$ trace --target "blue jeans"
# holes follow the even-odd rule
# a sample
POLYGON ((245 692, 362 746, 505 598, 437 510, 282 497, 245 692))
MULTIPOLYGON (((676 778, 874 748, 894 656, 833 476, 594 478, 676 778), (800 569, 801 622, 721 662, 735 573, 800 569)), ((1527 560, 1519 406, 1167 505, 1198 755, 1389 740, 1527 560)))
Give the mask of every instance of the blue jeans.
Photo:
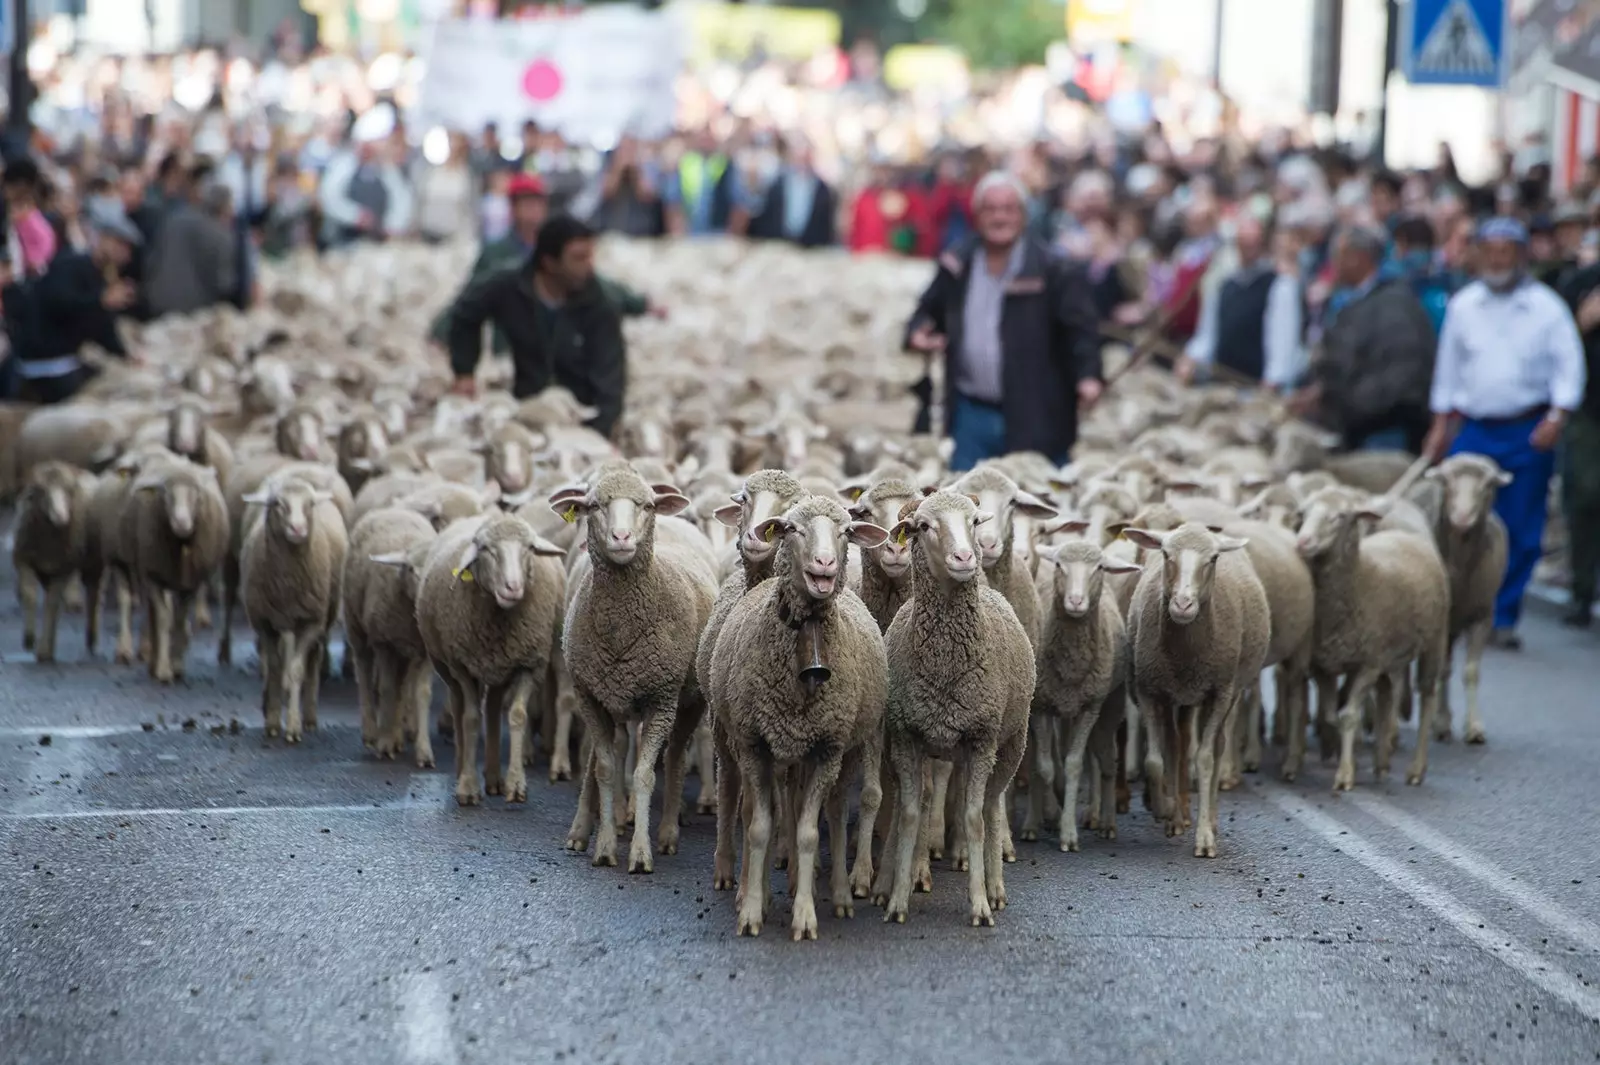
POLYGON ((1499 629, 1512 629, 1518 621, 1524 593, 1542 553, 1542 541, 1546 520, 1550 483, 1554 471, 1555 453, 1534 449, 1529 438, 1541 419, 1537 417, 1506 422, 1465 421, 1451 446, 1451 454, 1476 453, 1492 459, 1513 476, 1512 482, 1499 490, 1494 509, 1507 527, 1509 545, 1507 569, 1496 600, 1494 626, 1499 629))
POLYGON ((1373 433, 1361 439, 1356 445, 1359 450, 1394 450, 1405 451, 1409 449, 1409 445, 1406 431, 1401 428, 1390 428, 1373 433))
POLYGON ((999 457, 1006 452, 1006 432, 1003 412, 1000 407, 955 394, 952 397, 951 434, 955 444, 950 463, 952 471, 961 472, 969 470, 984 460, 999 457))

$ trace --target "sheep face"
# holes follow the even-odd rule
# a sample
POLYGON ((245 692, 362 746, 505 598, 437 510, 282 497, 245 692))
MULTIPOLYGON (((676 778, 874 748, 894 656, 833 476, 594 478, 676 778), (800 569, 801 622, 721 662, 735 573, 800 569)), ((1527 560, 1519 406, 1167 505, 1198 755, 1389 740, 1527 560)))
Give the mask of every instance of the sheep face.
POLYGON ((788 510, 804 493, 797 479, 788 474, 775 470, 763 470, 752 474, 738 492, 733 495, 731 504, 717 509, 713 514, 722 525, 740 530, 739 550, 746 562, 758 566, 771 557, 776 547, 775 542, 765 541, 756 531, 757 525, 788 510))
POLYGON ((889 536, 897 543, 913 542, 921 552, 933 576, 941 582, 963 584, 973 580, 981 570, 976 543, 977 530, 983 525, 992 522, 994 517, 991 513, 980 511, 970 497, 951 491, 941 490, 926 498, 911 515, 896 524, 889 536))
POLYGON ((1304 423, 1292 422, 1281 427, 1275 439, 1271 462, 1274 470, 1280 474, 1317 467, 1330 449, 1338 446, 1343 440, 1338 435, 1304 423))
POLYGON ((389 448, 388 434, 381 421, 375 417, 358 417, 347 424, 340 430, 337 447, 340 464, 364 473, 369 473, 374 470, 377 458, 389 448))
POLYGON ((1457 532, 1466 532, 1479 526, 1491 509, 1499 489, 1511 482, 1512 477, 1492 460, 1479 455, 1464 454, 1451 457, 1429 472, 1428 477, 1442 482, 1445 489, 1445 515, 1452 529, 1457 532))
POLYGON ((826 498, 814 497, 783 516, 765 519, 754 529, 765 542, 782 543, 782 550, 788 552, 790 577, 799 591, 812 600, 825 601, 833 598, 842 584, 839 579, 842 559, 847 557, 847 544, 854 543, 866 550, 880 546, 888 537, 887 530, 871 522, 851 521, 841 506, 826 498))
POLYGON ((201 467, 191 473, 169 472, 162 476, 139 482, 135 487, 135 491, 160 493, 169 529, 174 538, 181 542, 190 540, 194 535, 200 496, 203 490, 196 478, 209 474, 213 487, 216 475, 207 467, 201 467))
POLYGON ((980 551, 984 568, 989 570, 1004 557, 1013 537, 1015 516, 1019 514, 1035 520, 1047 520, 1058 516, 1056 509, 1023 490, 1010 478, 993 467, 975 470, 957 482, 956 489, 971 496, 980 511, 993 515, 993 520, 984 523, 976 532, 976 545, 980 551))
POLYGON ((1140 572, 1139 564, 1104 555, 1100 546, 1092 540, 1078 540, 1057 547, 1040 549, 1040 558, 1055 565, 1054 591, 1063 612, 1069 618, 1080 619, 1090 615, 1099 609, 1104 574, 1140 572))
POLYGON ((1359 536, 1361 521, 1375 522, 1382 519, 1384 513, 1374 507, 1362 505, 1355 496, 1341 488, 1328 488, 1314 493, 1302 502, 1296 542, 1297 552, 1305 559, 1315 559, 1327 554, 1349 534, 1359 536))
POLYGON ((489 479, 507 493, 520 493, 530 486, 533 473, 533 456, 522 440, 506 437, 491 440, 485 447, 484 453, 489 479))
POLYGON ((552 509, 570 522, 582 515, 588 518, 588 550, 595 561, 605 560, 618 567, 627 567, 639 556, 642 544, 653 544, 656 517, 677 515, 691 502, 669 485, 651 486, 631 470, 623 468, 607 471, 587 490, 571 488, 559 490, 549 498, 552 509))
MULTIPOLYGON (((902 514, 914 511, 916 503, 921 497, 906 484, 882 483, 876 488, 862 495, 849 509, 848 513, 853 520, 872 524, 886 529, 892 527, 899 521, 902 514)), ((912 555, 909 540, 903 544, 887 537, 877 547, 863 548, 868 561, 876 564, 889 579, 899 581, 912 567, 912 555)))
POLYGON ((566 552, 537 536, 525 522, 512 516, 505 516, 483 523, 467 546, 453 571, 458 580, 476 584, 490 593, 499 609, 509 610, 523 601, 526 593, 532 559, 538 555, 561 556, 566 552))
POLYGON ((1060 531, 1076 532, 1102 547, 1114 540, 1120 530, 1119 524, 1131 521, 1139 509, 1136 497, 1122 486, 1106 482, 1094 483, 1079 501, 1079 509, 1086 520, 1068 524, 1081 527, 1062 527, 1060 531))
POLYGON ((195 457, 201 450, 204 437, 206 410, 197 400, 182 400, 169 411, 168 422, 167 447, 176 454, 189 457, 195 457))
POLYGON ((45 462, 30 470, 29 481, 22 494, 22 502, 43 515, 52 526, 65 530, 72 520, 72 504, 77 482, 77 474, 73 467, 59 462, 45 462))
POLYGON ((323 425, 320 417, 314 410, 298 408, 289 412, 278 420, 275 430, 276 447, 281 454, 300 460, 313 462, 320 461, 322 450, 323 425))
POLYGON ((1223 553, 1244 548, 1247 540, 1225 536, 1197 523, 1188 523, 1166 533, 1134 528, 1125 529, 1123 535, 1138 546, 1161 551, 1163 594, 1170 620, 1180 626, 1193 623, 1209 604, 1218 557, 1223 553))
POLYGON ((303 481, 291 479, 279 485, 269 493, 257 493, 242 497, 247 504, 261 505, 267 508, 265 518, 269 532, 290 545, 299 546, 305 544, 311 536, 314 512, 318 503, 333 501, 332 493, 314 489, 303 481))

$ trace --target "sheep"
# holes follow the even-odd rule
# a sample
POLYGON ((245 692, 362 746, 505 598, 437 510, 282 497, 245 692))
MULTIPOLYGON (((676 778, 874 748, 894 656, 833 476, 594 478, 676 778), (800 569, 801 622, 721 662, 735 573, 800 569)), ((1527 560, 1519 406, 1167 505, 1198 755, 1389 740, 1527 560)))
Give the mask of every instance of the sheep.
POLYGON ((34 465, 26 475, 13 536, 12 561, 18 577, 18 593, 24 612, 23 649, 34 651, 36 662, 55 662, 57 627, 68 583, 84 569, 92 476, 61 460, 49 460, 34 465), (43 629, 36 629, 37 590, 42 587, 44 595, 43 629))
POLYGON ((426 487, 446 483, 435 474, 398 472, 376 475, 364 481, 353 499, 352 520, 358 522, 373 510, 396 506, 399 501, 426 487))
POLYGON ((667 748, 667 777, 659 842, 664 855, 676 853, 682 785, 682 756, 702 710, 695 672, 696 643, 716 595, 715 583, 697 577, 697 560, 682 548, 656 543, 657 519, 680 513, 690 502, 682 494, 655 490, 628 467, 610 467, 599 475, 581 498, 557 494, 553 507, 587 516, 587 552, 591 563, 571 595, 564 625, 564 651, 591 743, 577 810, 567 841, 569 849, 584 850, 595 833, 594 865, 616 865, 616 808, 623 800, 619 765, 626 750, 607 740, 626 737, 622 726, 639 717, 644 723, 633 779, 635 826, 629 857, 629 872, 652 872, 653 860, 649 839, 650 801, 655 785, 655 759, 667 748))
MULTIPOLYGON (((1450 580, 1432 540, 1403 530, 1381 530, 1362 538, 1359 523, 1382 520, 1383 514, 1371 504, 1363 505, 1345 489, 1323 489, 1306 500, 1295 546, 1311 568, 1316 591, 1316 613, 1312 668, 1320 707, 1335 705, 1337 678, 1349 678, 1338 711, 1340 758, 1334 790, 1350 790, 1355 784, 1354 744, 1365 694, 1382 678, 1388 696, 1379 712, 1374 768, 1380 778, 1388 772, 1393 719, 1404 676, 1414 661, 1422 705, 1416 749, 1407 777, 1408 784, 1419 785, 1425 776, 1429 735, 1434 726, 1448 639, 1450 580)), ((1289 761, 1297 767, 1303 755, 1304 736, 1291 729, 1289 761)))
POLYGON ((479 487, 447 482, 421 486, 392 504, 399 508, 414 511, 430 521, 437 532, 441 531, 455 521, 477 515, 494 506, 500 498, 500 486, 495 481, 479 487))
MULTIPOLYGON (((886 632, 899 609, 912 593, 910 546, 886 540, 876 547, 864 548, 860 579, 855 590, 871 612, 882 631, 886 632)), ((890 529, 910 507, 923 498, 923 492, 904 480, 884 479, 873 484, 857 497, 848 511, 852 519, 890 529)))
POLYGON ((485 794, 505 796, 507 802, 526 802, 525 749, 528 702, 547 676, 565 591, 560 548, 537 536, 526 523, 512 515, 498 514, 463 520, 445 529, 428 553, 416 598, 416 625, 434 668, 446 680, 457 752, 455 797, 460 806, 480 805, 485 794), (501 712, 509 718, 510 763, 502 777, 500 758, 501 712), (481 714, 484 727, 485 771, 481 787, 477 768, 477 738, 481 714))
POLYGON ((440 475, 447 481, 475 487, 482 487, 487 479, 485 457, 478 452, 460 447, 444 447, 427 450, 422 457, 426 469, 440 475))
POLYGON ((171 452, 197 464, 214 470, 219 484, 225 483, 233 465, 234 457, 231 446, 223 435, 205 423, 211 412, 210 406, 196 396, 184 396, 170 408, 167 415, 165 445, 171 452))
POLYGON ((1054 575, 1036 658, 1036 686, 1032 723, 1037 775, 1030 788, 1028 811, 1021 834, 1023 840, 1037 840, 1046 795, 1054 794, 1054 767, 1050 730, 1053 719, 1065 724, 1065 804, 1060 813, 1060 850, 1078 851, 1076 801, 1085 750, 1092 744, 1100 775, 1095 826, 1104 838, 1115 839, 1115 799, 1116 736, 1124 704, 1125 641, 1123 619, 1113 596, 1103 595, 1103 573, 1139 573, 1139 564, 1104 555, 1099 544, 1091 539, 1041 549, 1041 556, 1054 575))
POLYGON ((358 496, 369 479, 374 476, 379 458, 389 449, 388 430, 382 418, 376 410, 367 409, 357 412, 341 426, 336 441, 336 467, 353 492, 358 496))
POLYGON ((1240 516, 1250 520, 1258 520, 1292 532, 1298 516, 1299 498, 1285 483, 1275 483, 1264 488, 1237 508, 1240 516))
POLYGON ((1299 423, 1292 422, 1279 428, 1274 444, 1272 467, 1279 476, 1298 471, 1320 470, 1330 474, 1343 484, 1375 494, 1386 492, 1403 477, 1415 459, 1414 455, 1404 451, 1374 450, 1329 454, 1343 442, 1341 436, 1299 423))
MULTIPOLYGON (((1003 832, 1001 796, 1022 758, 1035 679, 1034 653, 1027 632, 1003 595, 982 580, 975 533, 994 516, 983 512, 965 495, 941 490, 926 498, 890 532, 896 542, 911 541, 915 595, 897 614, 885 637, 890 679, 886 721, 887 746, 898 789, 898 823, 891 820, 884 865, 887 872, 893 854, 892 888, 886 894, 886 921, 905 922, 920 831, 923 758, 931 755, 962 763, 967 787, 964 814, 968 855, 970 916, 973 926, 994 925, 994 911, 1007 905, 1000 849, 1003 832)), ((873 894, 885 886, 881 875, 873 894)))
POLYGON ((281 455, 293 459, 309 462, 319 462, 324 456, 325 423, 318 407, 312 403, 303 401, 294 405, 277 418, 274 429, 274 441, 277 452, 281 455))
POLYGON ((1468 744, 1482 744, 1486 739, 1479 712, 1479 676, 1482 657, 1493 623, 1495 601, 1506 564, 1509 543, 1504 523, 1492 509, 1497 490, 1511 482, 1511 475, 1486 456, 1458 453, 1428 472, 1428 480, 1443 486, 1445 497, 1439 538, 1450 578, 1450 616, 1436 737, 1448 741, 1452 730, 1448 688, 1454 643, 1465 634, 1466 656, 1464 679, 1467 708, 1463 737, 1468 744))
POLYGON ((132 514, 121 519, 124 533, 131 527, 133 538, 133 571, 146 603, 148 629, 153 640, 148 672, 159 683, 167 684, 184 677, 191 608, 225 558, 230 539, 227 510, 215 469, 179 458, 150 464, 133 484, 123 507, 132 514))
POLYGON ((264 510, 249 517, 239 564, 245 613, 257 635, 263 663, 263 713, 267 738, 282 735, 287 743, 300 743, 304 730, 315 729, 322 660, 327 636, 337 616, 348 539, 343 519, 330 491, 316 488, 292 468, 268 479, 260 489, 243 497, 244 503, 264 510), (287 699, 286 720, 283 716, 283 699, 287 699))
POLYGON ((815 496, 754 527, 762 541, 779 540, 774 576, 744 595, 729 616, 716 645, 708 685, 712 710, 723 726, 739 772, 747 813, 743 862, 744 882, 737 922, 738 935, 759 935, 769 895, 767 853, 773 830, 773 799, 785 776, 794 775, 796 800, 789 804, 795 850, 789 864, 796 874, 791 931, 794 941, 818 938, 813 884, 819 840, 818 821, 824 801, 828 803, 832 860, 831 888, 835 917, 852 916, 853 883, 846 871, 845 763, 861 762, 868 776, 858 828, 856 881, 864 895, 871 882, 871 839, 881 791, 877 776, 882 753, 882 719, 886 699, 887 667, 883 638, 870 611, 844 584, 843 561, 851 542, 866 550, 878 546, 889 534, 879 525, 851 520, 839 502, 815 496), (829 672, 819 681, 803 673, 811 647, 819 647, 829 672))
POLYGON ((481 450, 489 480, 497 484, 504 494, 513 495, 529 489, 534 477, 534 467, 543 443, 543 438, 515 422, 508 422, 494 429, 488 436, 481 450))
POLYGON ((1161 562, 1144 567, 1128 617, 1132 687, 1149 732, 1159 742, 1165 781, 1151 784, 1158 814, 1164 816, 1168 837, 1180 835, 1190 826, 1189 759, 1191 737, 1198 731, 1197 772, 1200 799, 1193 855, 1205 858, 1217 857, 1217 813, 1222 747, 1238 694, 1259 677, 1270 639, 1267 597, 1240 539, 1214 533, 1198 523, 1188 522, 1167 533, 1128 527, 1122 535, 1141 547, 1162 553, 1161 562))
POLYGON ((354 660, 361 712, 362 741, 383 760, 403 754, 405 732, 415 730, 415 764, 421 769, 435 765, 427 719, 432 690, 427 651, 416 621, 417 594, 426 558, 437 533, 427 519, 411 510, 390 508, 374 511, 351 528, 342 584, 343 613, 349 651, 354 660))
POLYGON ((19 485, 23 484, 33 466, 46 461, 57 461, 95 472, 106 468, 120 453, 129 428, 126 419, 109 410, 91 404, 64 404, 34 409, 22 422, 15 440, 15 472, 19 485))

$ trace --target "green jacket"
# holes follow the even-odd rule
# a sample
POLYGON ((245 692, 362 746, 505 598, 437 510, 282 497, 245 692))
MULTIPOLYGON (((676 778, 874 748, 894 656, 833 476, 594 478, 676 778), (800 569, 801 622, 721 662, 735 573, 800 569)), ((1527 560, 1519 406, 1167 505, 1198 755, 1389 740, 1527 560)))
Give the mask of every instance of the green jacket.
MULTIPOLYGON (((474 262, 468 278, 460 291, 464 292, 486 277, 504 270, 521 267, 527 260, 529 249, 512 233, 499 240, 485 244, 474 262)), ((623 318, 644 316, 649 308, 648 298, 620 281, 596 275, 602 295, 623 318)), ((430 337, 441 344, 448 344, 450 332, 450 308, 446 307, 435 319, 430 331, 430 337)), ((503 332, 496 325, 492 337, 492 352, 502 355, 509 350, 503 332)))

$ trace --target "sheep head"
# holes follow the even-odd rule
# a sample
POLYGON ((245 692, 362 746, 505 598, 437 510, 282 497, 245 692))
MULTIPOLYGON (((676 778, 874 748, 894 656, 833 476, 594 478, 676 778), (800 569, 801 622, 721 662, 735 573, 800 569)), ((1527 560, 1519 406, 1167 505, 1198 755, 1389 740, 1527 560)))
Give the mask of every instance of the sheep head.
POLYGON ((994 466, 984 466, 966 474, 955 483, 955 490, 969 495, 981 511, 993 515, 993 520, 985 523, 977 532, 976 545, 980 551, 985 569, 990 569, 1007 556, 1012 547, 1014 519, 1019 514, 1033 520, 1047 520, 1058 516, 1057 509, 1020 488, 1010 477, 994 466))
MULTIPOLYGON (((889 479, 880 481, 863 492, 849 508, 848 513, 853 520, 888 529, 896 524, 907 507, 915 510, 915 504, 923 498, 923 493, 906 481, 889 479)), ((887 537, 878 546, 862 549, 868 564, 876 564, 891 581, 899 581, 912 567, 910 542, 897 542, 887 537)))
POLYGON ((888 537, 887 529, 871 522, 853 521, 840 503, 822 496, 812 496, 780 516, 767 518, 756 525, 754 530, 764 542, 781 543, 780 570, 785 569, 798 591, 815 601, 831 600, 840 588, 841 559, 847 559, 848 543, 854 543, 867 551, 882 545, 888 537))
POLYGON ((160 494, 169 529, 176 540, 189 541, 194 536, 200 497, 204 491, 217 491, 216 473, 213 469, 189 462, 180 462, 159 467, 153 472, 142 476, 134 485, 134 492, 160 494))
POLYGON ((198 397, 189 396, 180 399, 168 412, 167 447, 176 454, 193 458, 201 452, 205 437, 206 419, 211 413, 211 407, 198 397))
POLYGON ((608 562, 617 567, 627 567, 643 554, 647 560, 653 553, 655 521, 658 516, 674 516, 689 506, 690 500, 670 485, 651 485, 624 463, 605 467, 590 486, 569 486, 558 490, 549 499, 552 509, 566 520, 575 522, 580 516, 588 518, 588 550, 595 563, 608 562))
POLYGON ((977 529, 995 519, 992 513, 981 511, 970 497, 954 491, 940 490, 926 497, 911 514, 897 522, 889 536, 898 544, 913 543, 913 558, 920 557, 934 578, 944 583, 964 584, 973 580, 982 570, 976 546, 977 529))
POLYGON ((739 551, 747 564, 759 564, 771 557, 775 549, 775 543, 764 540, 756 531, 756 526, 767 519, 783 513, 803 497, 804 490, 795 476, 780 470, 768 469, 751 473, 738 492, 732 496, 732 503, 719 508, 713 514, 722 525, 739 530, 739 551))
POLYGON ((1137 545, 1162 553, 1163 596, 1170 621, 1181 626, 1190 624, 1198 618, 1209 603, 1214 582, 1216 563, 1221 554, 1243 548, 1247 540, 1222 535, 1219 530, 1191 522, 1165 533, 1135 528, 1124 529, 1122 535, 1137 545))
POLYGON ((301 404, 280 416, 276 423, 274 434, 277 450, 282 454, 299 460, 315 462, 321 459, 324 428, 321 416, 313 407, 301 404))
POLYGON ((1321 489, 1302 501, 1296 541, 1297 552, 1305 559, 1315 559, 1328 554, 1342 544, 1352 544, 1361 534, 1360 522, 1378 522, 1384 517, 1384 508, 1347 489, 1337 487, 1321 489))
POLYGON ((79 474, 75 467, 62 462, 51 461, 38 464, 30 471, 28 481, 23 493, 23 502, 40 512, 53 527, 65 529, 72 520, 73 501, 77 490, 79 474))
POLYGON ((1458 533, 1468 532, 1480 526, 1491 509, 1499 489, 1511 483, 1512 476, 1491 459, 1478 454, 1459 454, 1448 458, 1424 475, 1430 479, 1442 482, 1445 492, 1445 515, 1451 529, 1458 533))
POLYGON ((1105 555, 1099 544, 1091 540, 1077 540, 1055 547, 1040 548, 1040 559, 1055 565, 1054 585, 1055 595, 1062 611, 1068 618, 1081 619, 1098 610, 1105 573, 1135 573, 1143 569, 1137 563, 1105 555))
POLYGON ((333 501, 333 493, 313 488, 310 484, 297 478, 290 478, 262 490, 242 497, 245 504, 265 506, 266 510, 265 518, 269 532, 291 545, 300 546, 309 540, 313 527, 313 516, 318 504, 333 501))
POLYGON ((491 593, 497 606, 504 610, 510 609, 522 602, 526 594, 531 559, 538 556, 561 557, 566 553, 563 549, 538 536, 526 522, 512 515, 499 515, 480 524, 451 571, 460 582, 475 584, 491 593))

